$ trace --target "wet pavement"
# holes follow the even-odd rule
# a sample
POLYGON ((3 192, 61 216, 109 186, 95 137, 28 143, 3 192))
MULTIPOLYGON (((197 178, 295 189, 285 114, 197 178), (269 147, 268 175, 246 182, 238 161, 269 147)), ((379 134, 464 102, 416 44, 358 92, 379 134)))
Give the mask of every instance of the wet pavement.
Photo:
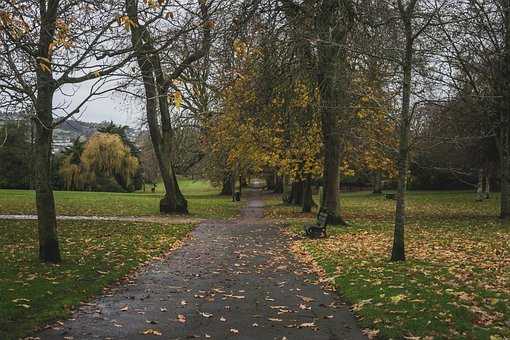
MULTIPOLYGON (((129 216, 82 216, 76 215, 72 216, 61 215, 57 216, 57 220, 86 221, 108 221, 131 222, 139 222, 162 223, 180 224, 204 222, 204 219, 199 219, 182 216, 164 216, 166 215, 156 216, 139 217, 129 216)), ((0 214, 0 220, 38 220, 38 215, 18 214, 0 214)))
POLYGON ((55 325, 36 335, 41 339, 146 339, 152 337, 164 339, 323 339, 365 339, 349 309, 341 301, 335 293, 325 291, 315 284, 317 278, 302 266, 291 254, 289 236, 285 236, 279 228, 263 220, 263 201, 257 192, 248 195, 248 203, 237 220, 208 222, 201 223, 192 233, 192 238, 165 260, 151 265, 140 272, 129 283, 90 303, 82 305, 71 320, 55 325))

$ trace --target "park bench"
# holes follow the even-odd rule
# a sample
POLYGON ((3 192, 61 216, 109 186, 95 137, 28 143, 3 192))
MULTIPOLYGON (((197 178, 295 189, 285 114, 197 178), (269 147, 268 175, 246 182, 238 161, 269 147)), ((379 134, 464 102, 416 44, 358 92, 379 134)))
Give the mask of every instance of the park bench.
POLYGON ((312 238, 316 238, 325 237, 327 236, 326 231, 327 221, 328 217, 328 213, 325 211, 320 211, 318 215, 317 214, 317 219, 316 224, 310 225, 306 225, 304 226, 304 230, 306 235, 312 238))
POLYGON ((389 200, 395 200, 396 198, 396 194, 394 193, 387 193, 386 195, 385 193, 385 198, 389 200))

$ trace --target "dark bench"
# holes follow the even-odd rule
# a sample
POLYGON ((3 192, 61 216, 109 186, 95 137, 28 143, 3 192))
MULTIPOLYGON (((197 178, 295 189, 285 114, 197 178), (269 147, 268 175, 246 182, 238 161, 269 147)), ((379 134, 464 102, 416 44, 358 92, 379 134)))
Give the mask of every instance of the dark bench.
POLYGON ((387 193, 386 195, 385 193, 385 198, 389 200, 395 200, 396 198, 396 194, 394 193, 387 193))
POLYGON ((306 235, 312 238, 314 238, 327 237, 326 230, 328 216, 328 212, 322 211, 317 215, 317 220, 316 224, 312 225, 306 225, 304 226, 304 230, 306 235))

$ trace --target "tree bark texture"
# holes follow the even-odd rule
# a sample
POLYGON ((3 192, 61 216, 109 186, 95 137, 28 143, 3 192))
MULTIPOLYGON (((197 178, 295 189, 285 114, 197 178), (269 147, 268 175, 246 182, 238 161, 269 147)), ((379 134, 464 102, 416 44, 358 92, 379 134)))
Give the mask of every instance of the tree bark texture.
POLYGON ((323 194, 324 208, 328 213, 328 224, 345 224, 340 212, 339 191, 339 171, 342 155, 341 122, 349 109, 350 101, 348 92, 350 85, 350 69, 346 47, 349 33, 353 21, 352 3, 347 0, 324 0, 320 6, 316 20, 316 28, 320 42, 318 46, 317 78, 319 87, 320 103, 320 111, 322 127, 322 136, 324 147, 324 189, 323 194))
POLYGON ((373 175, 373 194, 382 194, 382 175, 381 171, 376 171, 373 175))
POLYGON ((303 183, 303 200, 302 211, 305 213, 311 212, 314 204, 313 200, 312 191, 312 182, 310 176, 308 176, 306 180, 303 183))
POLYGON ((502 8, 504 12, 505 28, 503 57, 499 64, 498 76, 496 88, 497 88, 497 94, 500 98, 497 108, 499 112, 499 129, 497 136, 500 158, 501 193, 500 214, 501 219, 506 220, 510 219, 510 92, 510 4, 510 0, 502 0, 502 8))
POLYGON ((405 38, 405 49, 403 59, 402 103, 401 114, 399 122, 399 149, 397 158, 398 170, 398 182, 396 199, 395 223, 393 244, 391 256, 391 261, 405 261, 405 234, 406 212, 406 192, 409 150, 409 139, 412 114, 410 109, 411 101, 412 79, 412 70, 414 51, 413 42, 414 44, 412 21, 412 15, 416 1, 412 1, 405 10, 399 1, 400 16, 404 26, 405 38))
POLYGON ((223 175, 222 188, 220 195, 229 196, 233 195, 232 194, 232 175, 229 173, 227 173, 223 175))
POLYGON ((164 198, 160 202, 160 212, 167 214, 177 213, 184 214, 188 214, 187 202, 180 191, 172 163, 173 130, 171 125, 167 95, 167 91, 158 52, 154 50, 150 34, 146 27, 142 26, 138 23, 138 12, 137 1, 133 0, 127 0, 127 9, 130 19, 137 24, 131 28, 131 41, 134 48, 137 62, 140 69, 144 86, 146 101, 146 112, 150 135, 152 143, 166 191, 164 198), (158 120, 158 112, 159 114, 160 122, 158 120))
MULTIPOLYGON (((36 117, 34 118, 35 132, 34 160, 36 201, 38 220, 39 250, 39 257, 42 262, 57 263, 61 261, 57 231, 56 214, 53 191, 51 184, 51 166, 53 119, 53 97, 55 90, 51 69, 51 64, 48 64, 49 71, 37 66, 37 88, 36 117)), ((42 62, 51 59, 49 48, 50 44, 54 39, 59 1, 40 2, 41 28, 39 42, 38 56, 42 62)))

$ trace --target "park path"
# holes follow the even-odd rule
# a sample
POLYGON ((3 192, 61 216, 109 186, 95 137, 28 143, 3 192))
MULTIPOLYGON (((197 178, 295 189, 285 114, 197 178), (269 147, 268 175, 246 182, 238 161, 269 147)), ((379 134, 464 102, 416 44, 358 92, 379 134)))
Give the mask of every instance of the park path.
MULTIPOLYGON (((58 215, 57 220, 86 221, 108 221, 131 222, 140 222, 159 223, 180 224, 197 223, 203 221, 202 219, 186 217, 166 216, 143 216, 139 217, 129 216, 84 216, 76 215, 74 216, 58 215)), ((0 220, 37 220, 39 216, 30 214, 0 214, 0 220)))
POLYGON ((247 194, 248 202, 239 219, 231 221, 202 222, 192 233, 189 241, 165 260, 153 264, 141 271, 128 283, 91 303, 82 305, 72 319, 51 327, 36 335, 41 339, 146 339, 152 337, 164 339, 286 339, 290 340, 303 339, 364 339, 348 307, 341 302, 335 293, 323 291, 318 285, 311 284, 318 279, 296 261, 290 251, 290 240, 276 227, 263 220, 263 202, 258 192, 247 194))

